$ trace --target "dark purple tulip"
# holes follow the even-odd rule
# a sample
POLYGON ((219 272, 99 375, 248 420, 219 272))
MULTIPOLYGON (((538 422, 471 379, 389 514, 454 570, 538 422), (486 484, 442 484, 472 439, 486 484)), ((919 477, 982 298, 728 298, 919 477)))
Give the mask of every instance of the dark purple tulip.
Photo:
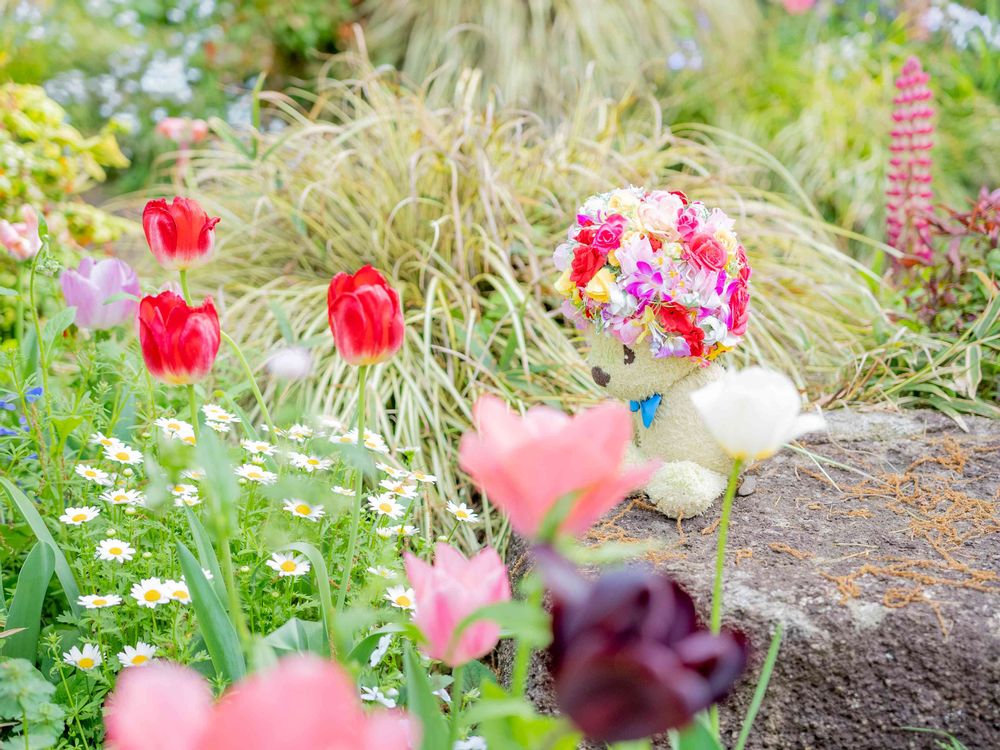
POLYGON ((568 562, 546 547, 535 552, 553 600, 553 641, 550 647, 551 669, 559 708, 592 740, 615 742, 644 738, 689 724, 695 714, 723 698, 746 667, 748 648, 742 635, 726 632, 715 636, 699 625, 691 598, 672 579, 638 567, 605 573, 592 582, 581 577, 568 562))

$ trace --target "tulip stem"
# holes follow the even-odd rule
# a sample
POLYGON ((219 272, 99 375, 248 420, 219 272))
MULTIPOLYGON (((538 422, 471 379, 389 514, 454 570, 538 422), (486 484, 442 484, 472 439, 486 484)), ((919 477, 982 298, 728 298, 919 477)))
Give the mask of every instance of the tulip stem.
POLYGON ((179 275, 182 292, 185 302, 189 305, 193 305, 193 298, 190 292, 187 279, 187 269, 179 269, 179 275))
MULTIPOLYGON (((723 588, 723 575, 729 524, 732 506, 743 462, 741 459, 736 459, 733 464, 722 506, 717 542, 717 549, 710 624, 712 633, 717 634, 721 631, 723 588)), ((718 706, 714 704, 710 710, 710 716, 712 728, 717 738, 720 730, 718 706)))
POLYGON ((464 673, 465 665, 461 664, 454 668, 452 674, 453 679, 451 709, 450 735, 447 747, 451 749, 459 738, 462 707, 464 696, 464 673))
MULTIPOLYGON (((347 590, 350 584, 359 527, 364 479, 364 466, 357 466, 355 477, 355 499, 352 511, 348 545, 344 560, 338 599, 337 610, 341 611, 344 607, 346 600, 347 590)), ((364 439, 366 416, 366 404, 365 397, 368 366, 363 365, 358 368, 358 381, 357 430, 357 446, 364 451, 364 439)))
POLYGON ((224 331, 220 331, 221 338, 232 348, 243 368, 250 384, 254 396, 260 410, 263 418, 268 427, 272 439, 276 436, 276 432, 264 399, 263 395, 258 386, 250 366, 237 343, 224 331))
POLYGON ((190 411, 190 415, 192 422, 192 427, 196 441, 199 437, 198 412, 197 401, 195 389, 193 384, 188 384, 186 387, 188 396, 190 411))

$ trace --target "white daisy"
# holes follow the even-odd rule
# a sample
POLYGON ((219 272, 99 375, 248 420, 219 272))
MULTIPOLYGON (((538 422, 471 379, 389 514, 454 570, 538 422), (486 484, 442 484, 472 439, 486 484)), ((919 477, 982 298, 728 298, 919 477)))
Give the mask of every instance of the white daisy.
POLYGON ((104 486, 112 486, 112 480, 107 472, 84 464, 77 464, 75 467, 76 474, 96 484, 104 486))
POLYGON ((433 691, 432 694, 436 696, 446 704, 451 704, 451 697, 446 688, 443 687, 433 691))
POLYGON ((198 494, 186 494, 184 495, 180 495, 174 498, 174 507, 194 507, 201 504, 202 501, 198 494))
POLYGON ((196 495, 198 491, 197 486, 185 483, 180 483, 171 486, 170 491, 176 498, 184 495, 196 495))
POLYGON ((420 482, 428 483, 433 484, 437 482, 437 478, 434 474, 429 474, 419 470, 414 470, 412 473, 413 478, 420 482))
POLYGON ((178 581, 168 579, 163 582, 163 588, 166 594, 171 601, 176 601, 182 604, 189 604, 191 600, 190 592, 186 582, 182 580, 178 581))
POLYGON ((218 422, 207 420, 206 423, 207 426, 214 431, 220 433, 229 433, 232 429, 230 424, 222 422, 218 422))
POLYGON ((392 519, 399 519, 403 514, 405 509, 396 499, 391 493, 384 493, 380 495, 369 496, 368 500, 368 504, 370 508, 380 514, 388 517, 392 519))
POLYGON ((364 446, 370 450, 384 455, 389 453, 388 447, 383 437, 377 434, 366 430, 364 440, 364 446))
POLYGON ((260 441, 243 439, 240 444, 246 451, 254 455, 272 456, 277 452, 277 447, 265 441, 260 441))
POLYGON ((402 586, 395 586, 388 588, 384 598, 391 603, 394 607, 405 610, 415 610, 415 595, 413 589, 402 586))
POLYGON ((195 481, 201 481, 205 479, 207 475, 203 469, 197 468, 184 470, 181 475, 185 478, 195 481))
POLYGON ((143 579, 138 583, 133 584, 131 588, 130 594, 136 601, 139 606, 154 609, 161 604, 165 604, 170 600, 168 592, 163 582, 157 577, 143 579))
POLYGON ((377 462, 376 467, 392 479, 401 480, 406 478, 412 476, 408 470, 397 468, 385 463, 377 462))
POLYGON ((201 409, 207 420, 226 424, 238 423, 242 420, 237 416, 223 409, 217 405, 211 404, 204 404, 201 409))
POLYGON ((336 494, 349 497, 354 497, 357 492, 353 489, 338 485, 332 486, 332 491, 336 494))
POLYGON ((367 567, 367 572, 378 577, 386 579, 392 579, 396 577, 396 571, 385 566, 380 565, 376 566, 367 567))
POLYGON ((70 525, 78 526, 90 521, 97 517, 100 513, 100 508, 92 506, 84 506, 80 507, 67 507, 64 512, 59 518, 60 522, 70 525))
POLYGON ((106 491, 100 495, 101 499, 112 505, 143 505, 145 501, 144 494, 137 490, 115 489, 106 491))
POLYGON ((99 446, 103 448, 113 447, 120 444, 120 442, 116 437, 106 436, 98 431, 89 436, 89 443, 92 445, 99 446))
POLYGON ((106 561, 113 561, 121 563, 132 560, 136 550, 131 545, 124 541, 112 538, 103 540, 98 545, 95 554, 96 558, 106 561))
POLYGON ((238 467, 235 471, 236 475, 249 481, 262 484, 273 484, 277 479, 277 474, 266 470, 257 465, 248 463, 238 467))
POLYGON ((280 577, 292 576, 296 577, 304 575, 310 571, 311 567, 308 561, 303 557, 296 555, 290 555, 282 553, 273 553, 270 560, 266 561, 266 565, 276 571, 280 577))
POLYGON ((189 423, 179 419, 173 418, 159 418, 153 423, 160 428, 164 435, 169 438, 181 439, 185 435, 193 435, 193 426, 189 423))
POLYGON ((287 430, 286 435, 289 439, 298 442, 303 442, 308 439, 313 437, 315 433, 313 429, 305 425, 299 424, 294 424, 287 430))
POLYGON ((404 498, 411 499, 416 497, 416 483, 411 480, 403 479, 399 480, 388 478, 380 481, 380 486, 389 492, 404 498))
POLYGON ((391 535, 406 537, 411 537, 418 533, 418 529, 414 526, 410 525, 396 525, 387 528, 391 535))
POLYGON ((155 647, 142 641, 138 641, 135 646, 123 645, 123 651, 118 653, 117 657, 122 667, 127 668, 142 666, 147 664, 154 659, 156 652, 155 647))
POLYGON ((334 433, 343 432, 346 428, 346 426, 342 420, 336 417, 330 416, 324 416, 319 419, 321 425, 334 433))
POLYGON ((447 511, 453 515, 458 521, 468 523, 474 523, 479 520, 478 515, 464 503, 456 504, 450 501, 447 504, 447 511))
POLYGON ((116 606, 121 603, 121 597, 117 595, 113 594, 102 595, 98 594, 92 594, 90 595, 82 595, 78 597, 78 604, 83 607, 90 610, 116 606))
POLYGON ((381 661, 387 652, 392 642, 392 634, 386 634, 381 636, 376 647, 372 652, 369 658, 369 663, 371 668, 375 668, 381 661))
POLYGON ((97 646, 90 644, 84 644, 82 649, 77 646, 73 646, 68 652, 64 652, 63 657, 64 662, 84 671, 88 671, 97 667, 102 663, 102 657, 100 651, 97 646))
POLYGON ((374 702, 379 703, 387 708, 395 708, 397 704, 395 698, 398 697, 398 690, 394 689, 389 689, 384 692, 378 687, 361 687, 360 696, 363 701, 374 702))
POLYGON ((324 507, 312 505, 296 498, 284 499, 284 509, 297 517, 304 518, 314 522, 318 521, 324 514, 324 507))
POLYGON ((143 459, 142 453, 123 443, 119 443, 118 445, 106 447, 104 451, 105 457, 110 460, 121 464, 134 465, 142 463, 143 459))
POLYGON ((456 741, 453 746, 452 750, 488 750, 488 746, 485 739, 481 736, 472 735, 463 740, 456 741))
POLYGON ((329 469, 332 465, 332 460, 295 452, 290 452, 288 455, 293 466, 304 470, 311 473, 315 471, 324 471, 329 469))

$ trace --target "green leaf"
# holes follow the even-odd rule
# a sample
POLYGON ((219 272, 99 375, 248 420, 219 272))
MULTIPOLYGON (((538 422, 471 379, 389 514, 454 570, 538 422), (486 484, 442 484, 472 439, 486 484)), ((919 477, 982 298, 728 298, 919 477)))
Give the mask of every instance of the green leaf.
POLYGON ((433 694, 427 673, 415 655, 411 646, 406 644, 403 655, 408 701, 407 707, 410 713, 418 718, 422 727, 420 750, 441 750, 448 747, 448 729, 444 718, 440 712, 438 700, 433 694))
POLYGON ((37 542, 28 555, 21 569, 5 626, 9 629, 21 629, 19 632, 2 641, 2 649, 5 656, 16 658, 23 658, 34 664, 37 653, 37 642, 40 629, 42 608, 46 592, 54 570, 54 555, 51 548, 45 542, 37 542))
POLYGON ((286 549, 297 551, 305 555, 310 561, 318 592, 322 617, 329 644, 335 644, 335 618, 328 572, 322 553, 313 545, 305 542, 298 542, 287 545, 286 549))
POLYGON ((523 750, 527 748, 550 748, 554 750, 577 750, 582 739, 579 733, 573 730, 565 718, 540 715, 525 699, 512 697, 501 686, 485 681, 482 685, 483 699, 475 704, 465 715, 465 723, 477 726, 476 733, 484 737, 490 750, 523 750))
POLYGON ((779 651, 783 633, 783 625, 778 623, 774 634, 750 705, 742 725, 739 737, 733 750, 743 750, 751 732, 752 726, 764 698, 779 651))
POLYGON ((283 654, 302 653, 311 652, 324 657, 329 656, 329 649, 327 645, 327 637, 322 623, 317 621, 307 621, 292 617, 278 628, 266 636, 264 640, 272 649, 283 654))
POLYGON ((76 307, 67 307, 58 312, 46 321, 43 330, 43 339, 47 349, 57 337, 61 335, 75 320, 76 307))
POLYGON ((0 486, 18 509, 33 532, 37 540, 48 545, 53 551, 55 571, 65 594, 70 608, 74 615, 80 616, 82 610, 78 602, 80 594, 76 581, 65 557, 46 526, 33 503, 7 477, 0 477, 0 486))
POLYGON ((182 542, 177 542, 176 545, 183 575, 190 589, 194 611, 209 654, 218 674, 229 682, 233 682, 243 677, 246 672, 246 664, 235 628, 214 589, 206 578, 198 562, 182 542))
POLYGON ((478 621, 488 620, 496 623, 505 631, 505 635, 516 638, 530 644, 534 648, 541 648, 548 644, 551 637, 550 617, 546 612, 526 601, 512 600, 481 607, 459 623, 452 638, 456 641, 468 626, 478 621))
POLYGON ((967 347, 965 351, 965 360, 967 385, 966 394, 973 400, 982 381, 982 371, 981 367, 982 347, 977 343, 967 347))
POLYGON ((675 750, 724 750, 717 738, 713 734, 705 718, 705 714, 700 714, 689 726, 673 734, 671 740, 675 750))
POLYGON ((407 626, 395 624, 389 624, 374 631, 358 642, 354 646, 348 654, 347 660, 352 661, 362 666, 367 666, 371 655, 377 647, 380 640, 385 634, 395 634, 403 632, 407 632, 407 626))
POLYGON ((214 548, 204 527, 196 515, 190 507, 186 506, 184 508, 192 534, 201 567, 208 570, 212 575, 211 583, 219 600, 228 611, 228 598, 226 594, 225 586, 216 554, 214 548))

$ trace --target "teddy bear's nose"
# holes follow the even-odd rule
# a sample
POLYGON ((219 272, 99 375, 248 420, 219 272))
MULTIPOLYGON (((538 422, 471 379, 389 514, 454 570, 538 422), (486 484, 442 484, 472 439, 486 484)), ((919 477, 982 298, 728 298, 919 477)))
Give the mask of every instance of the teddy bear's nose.
POLYGON ((591 371, 592 379, 600 386, 605 387, 609 384, 611 377, 609 373, 608 373, 598 366, 594 366, 591 371))

